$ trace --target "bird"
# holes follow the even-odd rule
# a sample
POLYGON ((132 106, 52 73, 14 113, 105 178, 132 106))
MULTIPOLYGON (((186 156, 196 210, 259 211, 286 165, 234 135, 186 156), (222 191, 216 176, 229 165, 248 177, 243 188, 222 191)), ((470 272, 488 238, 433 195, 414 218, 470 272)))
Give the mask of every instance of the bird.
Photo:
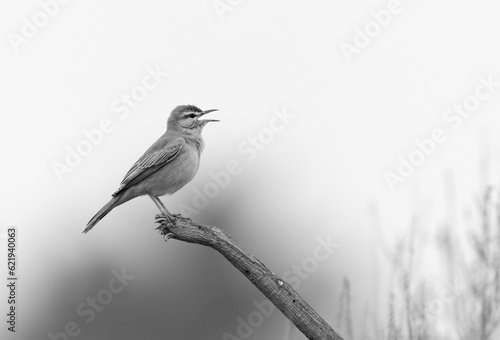
POLYGON ((210 122, 216 122, 220 120, 199 118, 218 109, 203 110, 193 105, 181 105, 174 108, 168 119, 166 132, 154 143, 150 146, 142 156, 137 160, 126 174, 118 188, 112 195, 111 200, 98 211, 87 224, 82 233, 87 233, 104 217, 114 208, 130 200, 140 196, 148 195, 163 214, 167 216, 171 215, 159 197, 166 195, 172 195, 192 180, 198 171, 200 164, 200 157, 204 147, 204 142, 201 135, 203 128, 210 122))

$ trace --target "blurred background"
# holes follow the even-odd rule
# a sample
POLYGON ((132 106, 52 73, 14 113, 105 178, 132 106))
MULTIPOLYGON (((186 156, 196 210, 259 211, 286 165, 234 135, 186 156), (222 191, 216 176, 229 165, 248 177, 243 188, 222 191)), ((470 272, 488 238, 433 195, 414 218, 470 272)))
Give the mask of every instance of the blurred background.
MULTIPOLYGON (((2 316, 1 339, 304 339, 277 309, 267 315, 256 307, 265 297, 215 250, 174 240, 165 243, 154 228, 155 205, 144 196, 114 209, 87 235, 80 234, 88 221, 109 199, 130 167, 164 131, 169 113, 178 104, 194 104, 203 109, 220 109, 210 117, 222 120, 204 128, 205 147, 199 172, 192 182, 164 202, 171 211, 191 216, 195 222, 217 225, 227 231, 274 272, 300 284, 297 291, 346 339, 497 339, 500 301, 499 240, 500 83, 497 5, 488 1, 318 1, 314 2, 205 0, 171 3, 153 1, 21 1, 0 3, 0 235, 0 258, 7 258, 5 235, 9 226, 17 226, 18 289, 16 334, 9 332, 2 316), (315 258, 315 249, 326 241, 336 245, 324 259, 315 258), (228 167, 237 167, 238 173, 228 175, 228 167)), ((7 267, 1 266, 1 314, 7 314, 7 267)))

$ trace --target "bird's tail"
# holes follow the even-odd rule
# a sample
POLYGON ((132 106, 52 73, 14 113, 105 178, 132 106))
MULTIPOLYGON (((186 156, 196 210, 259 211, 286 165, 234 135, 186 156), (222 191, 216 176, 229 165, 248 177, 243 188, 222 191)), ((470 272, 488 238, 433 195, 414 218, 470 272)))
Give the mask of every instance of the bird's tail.
POLYGON ((125 202, 121 200, 122 196, 123 195, 116 195, 118 196, 113 197, 106 205, 101 208, 87 224, 86 228, 84 229, 83 233, 87 233, 89 231, 103 218, 114 208, 119 205, 125 202))

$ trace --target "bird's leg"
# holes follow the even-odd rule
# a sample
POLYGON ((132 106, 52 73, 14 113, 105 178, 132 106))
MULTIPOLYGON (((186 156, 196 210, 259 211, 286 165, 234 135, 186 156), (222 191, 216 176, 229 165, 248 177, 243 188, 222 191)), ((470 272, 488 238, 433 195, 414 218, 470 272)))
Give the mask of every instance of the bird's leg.
MULTIPOLYGON (((172 217, 179 218, 184 218, 179 214, 174 214, 170 213, 163 203, 159 198, 159 197, 154 196, 150 196, 162 213, 165 214, 165 210, 167 214, 171 219, 172 217)), ((186 218, 187 220, 192 221, 190 218, 186 218)))
MULTIPOLYGON (((180 218, 184 218, 180 215, 182 214, 173 214, 168 211, 161 200, 157 197, 156 198, 161 206, 167 211, 170 217, 180 218)), ((192 220, 190 218, 186 218, 190 221, 192 220)))
MULTIPOLYGON (((158 202, 164 210, 165 211, 166 211, 170 220, 170 222, 173 222, 175 217, 176 218, 177 218, 181 215, 179 214, 174 214, 170 213, 161 200, 157 197, 155 198, 159 201, 158 202)), ((163 214, 163 211, 162 212, 163 214)))
POLYGON ((169 222, 173 222, 173 220, 171 216, 171 214, 158 197, 152 195, 148 195, 153 201, 157 207, 164 216, 169 222))
MULTIPOLYGON (((151 198, 162 214, 156 216, 156 222, 158 223, 162 223, 165 219, 167 222, 167 226, 173 223, 173 220, 170 213, 159 198, 155 196, 149 195, 150 199, 151 198)), ((170 232, 169 232, 168 228, 164 228, 160 226, 156 229, 160 229, 160 233, 163 235, 165 242, 172 238, 174 234, 170 232)))

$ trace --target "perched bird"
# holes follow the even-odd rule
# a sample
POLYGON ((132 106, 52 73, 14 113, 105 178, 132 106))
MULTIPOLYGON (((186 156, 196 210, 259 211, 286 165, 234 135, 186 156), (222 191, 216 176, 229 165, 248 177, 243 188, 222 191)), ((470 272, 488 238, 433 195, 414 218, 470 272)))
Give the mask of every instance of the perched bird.
POLYGON ((193 179, 198 170, 200 163, 200 156, 204 146, 201 132, 207 123, 219 121, 210 119, 200 119, 203 115, 218 110, 214 109, 203 111, 194 105, 183 105, 175 108, 168 119, 166 132, 145 152, 126 174, 117 191, 112 194, 113 198, 103 207, 97 213, 88 223, 83 233, 87 233, 105 216, 114 208, 138 196, 148 195, 164 215, 171 215, 158 197, 168 194, 173 194, 193 179))

